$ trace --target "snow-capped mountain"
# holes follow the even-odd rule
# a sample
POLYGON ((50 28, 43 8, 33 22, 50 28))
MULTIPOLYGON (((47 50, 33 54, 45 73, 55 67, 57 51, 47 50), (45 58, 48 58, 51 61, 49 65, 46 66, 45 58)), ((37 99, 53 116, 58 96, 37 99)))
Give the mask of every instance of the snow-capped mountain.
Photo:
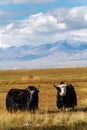
MULTIPOLYGON (((18 47, 13 46, 8 48, 0 48, 0 65, 1 67, 1 63, 7 62, 8 65, 7 66, 14 68, 14 67, 17 68, 32 68, 34 64, 35 68, 43 67, 59 67, 60 62, 62 62, 64 65, 66 62, 70 63, 79 61, 80 64, 77 64, 78 67, 80 65, 83 60, 87 60, 87 43, 73 43, 69 41, 61 41, 59 42, 51 43, 38 46, 30 46, 26 45, 18 47), (21 65, 19 66, 18 62, 21 62, 21 65), (27 65, 28 63, 29 65, 29 66, 27 65)), ((65 66, 67 66, 66 64, 65 66)), ((61 68, 61 65, 60 66, 61 68)))

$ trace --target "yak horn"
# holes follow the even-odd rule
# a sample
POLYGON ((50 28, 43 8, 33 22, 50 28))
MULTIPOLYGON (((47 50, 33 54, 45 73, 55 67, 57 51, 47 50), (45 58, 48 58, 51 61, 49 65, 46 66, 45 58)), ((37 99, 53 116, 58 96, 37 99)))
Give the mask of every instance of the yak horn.
POLYGON ((39 93, 40 86, 38 85, 37 89, 39 93))
POLYGON ((54 83, 54 87, 57 88, 57 87, 54 83))

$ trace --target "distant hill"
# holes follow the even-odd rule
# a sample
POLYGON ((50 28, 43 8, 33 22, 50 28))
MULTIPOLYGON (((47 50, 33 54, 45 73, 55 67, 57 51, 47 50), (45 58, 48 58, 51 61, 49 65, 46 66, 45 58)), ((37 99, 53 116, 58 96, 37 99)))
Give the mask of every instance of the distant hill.
POLYGON ((78 43, 80 44, 74 43, 74 45, 71 43, 65 41, 61 41, 59 42, 51 43, 38 46, 34 46, 32 47, 24 45, 24 46, 17 47, 13 46, 8 48, 2 49, 4 48, 0 48, 0 61, 9 61, 14 60, 23 61, 35 59, 51 56, 58 56, 54 58, 56 58, 61 60, 76 59, 80 60, 86 58, 87 58, 87 43, 78 43), (65 59, 62 59, 63 58, 65 59))
MULTIPOLYGON (((75 61, 80 61, 87 60, 87 43, 74 43, 70 41, 61 41, 59 42, 58 40, 58 42, 46 44, 38 46, 31 46, 25 45, 18 47, 14 46, 7 48, 0 48, 0 62, 17 62, 15 63, 21 62, 24 64, 23 62, 29 62, 31 64, 33 61, 33 64, 37 62, 38 63, 37 65, 37 69, 40 65, 38 66, 39 62, 41 65, 41 66, 46 67, 46 66, 50 66, 54 67, 56 63, 56 66, 60 61, 63 62, 68 61, 66 62, 75 61)), ((26 65, 24 65, 25 68, 26 65)))

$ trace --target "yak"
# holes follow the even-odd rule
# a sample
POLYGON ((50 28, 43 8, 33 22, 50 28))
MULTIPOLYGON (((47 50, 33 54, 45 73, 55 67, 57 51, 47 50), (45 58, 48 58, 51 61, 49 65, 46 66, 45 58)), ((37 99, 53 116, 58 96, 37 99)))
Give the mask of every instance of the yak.
POLYGON ((24 110, 31 111, 35 112, 36 109, 38 109, 38 95, 39 89, 37 87, 33 86, 29 86, 25 89, 19 89, 13 88, 15 89, 10 89, 8 93, 7 92, 6 101, 6 107, 9 112, 21 110, 23 111, 24 110))
POLYGON ((70 83, 64 84, 64 82, 61 82, 60 85, 56 86, 54 83, 54 86, 57 90, 57 97, 56 104, 58 108, 59 109, 63 109, 70 108, 74 109, 75 106, 77 106, 77 99, 76 92, 72 84, 70 83))

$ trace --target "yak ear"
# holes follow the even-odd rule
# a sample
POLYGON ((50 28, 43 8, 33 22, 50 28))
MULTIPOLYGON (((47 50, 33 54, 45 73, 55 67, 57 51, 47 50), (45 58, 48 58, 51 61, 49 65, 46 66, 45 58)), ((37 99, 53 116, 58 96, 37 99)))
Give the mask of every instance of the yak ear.
POLYGON ((57 87, 53 81, 52 80, 52 84, 56 89, 57 87))
POLYGON ((38 84, 37 90, 39 93, 40 86, 38 84))

